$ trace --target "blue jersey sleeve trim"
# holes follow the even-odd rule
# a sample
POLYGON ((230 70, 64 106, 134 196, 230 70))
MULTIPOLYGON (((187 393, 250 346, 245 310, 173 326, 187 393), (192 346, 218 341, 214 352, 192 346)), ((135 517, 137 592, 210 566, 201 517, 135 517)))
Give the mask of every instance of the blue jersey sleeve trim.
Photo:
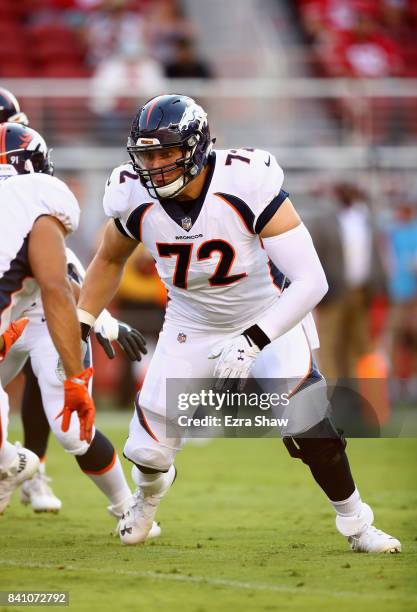
POLYGON ((126 231, 123 226, 120 220, 121 219, 116 218, 112 219, 114 220, 115 225, 118 230, 122 235, 131 239, 132 239, 126 231))
POLYGON ((289 195, 289 193, 282 189, 281 189, 279 193, 267 206, 264 210, 259 216, 256 222, 255 227, 255 233, 259 234, 264 228, 274 215, 281 205, 289 195))

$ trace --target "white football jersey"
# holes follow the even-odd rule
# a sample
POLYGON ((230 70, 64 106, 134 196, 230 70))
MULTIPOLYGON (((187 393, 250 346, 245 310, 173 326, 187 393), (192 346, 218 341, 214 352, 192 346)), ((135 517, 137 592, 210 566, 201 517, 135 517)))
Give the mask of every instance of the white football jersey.
POLYGON ((39 288, 33 277, 28 258, 28 238, 36 219, 43 215, 49 215, 58 219, 69 233, 78 227, 80 211, 76 198, 65 184, 58 178, 39 173, 12 176, 0 182, 0 329, 0 333, 9 325, 10 321, 21 317, 34 308, 39 297, 39 288))
POLYGON ((282 188, 283 172, 272 155, 262 149, 215 150, 210 157, 210 168, 201 196, 191 203, 152 199, 129 163, 114 169, 107 183, 104 198, 105 214, 114 218, 117 228, 124 234, 145 244, 155 259, 158 272, 168 291, 169 298, 166 316, 167 321, 196 330, 208 331, 214 327, 230 331, 242 329, 258 320, 261 313, 273 306, 279 297, 283 278, 269 261, 258 235, 275 213, 288 195, 282 188))

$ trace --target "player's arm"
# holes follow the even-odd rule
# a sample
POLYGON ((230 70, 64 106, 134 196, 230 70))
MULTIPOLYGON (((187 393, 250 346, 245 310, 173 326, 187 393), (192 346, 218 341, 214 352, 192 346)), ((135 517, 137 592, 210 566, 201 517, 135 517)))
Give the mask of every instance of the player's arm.
POLYGON ((107 225, 99 249, 88 268, 82 287, 78 304, 80 321, 91 328, 101 312, 109 303, 114 296, 120 284, 125 264, 128 258, 133 252, 137 245, 135 240, 123 236, 117 228, 113 220, 110 220, 107 225))
MULTIPOLYGON (((95 322, 94 329, 96 337, 109 359, 115 358, 115 353, 112 342, 116 341, 131 361, 140 361, 143 354, 147 354, 146 344, 146 340, 139 331, 125 323, 113 317, 108 310, 104 309, 95 322)), ((70 265, 68 266, 71 286, 77 304, 80 297, 82 283, 80 281, 85 278, 85 271, 80 261, 77 259, 76 274, 72 278, 70 265), (75 276, 80 279, 75 281, 75 276)), ((76 257, 74 253, 70 251, 70 256, 73 261, 76 257)), ((74 265, 74 261, 70 262, 74 265)), ((84 335, 83 339, 86 339, 84 335)))
POLYGON ((324 271, 308 231, 293 206, 288 196, 260 233, 265 250, 269 258, 292 283, 287 287, 276 304, 260 318, 256 325, 247 332, 257 345, 262 348, 271 341, 285 333, 301 321, 322 299, 328 290, 328 286, 324 271))
POLYGON ((68 432, 73 412, 77 412, 80 424, 80 440, 92 441, 95 410, 93 402, 88 392, 88 383, 92 373, 92 368, 83 369, 81 353, 81 337, 74 298, 67 275, 67 266, 64 239, 66 231, 61 223, 55 217, 46 215, 39 218, 35 223, 30 234, 28 252, 29 260, 34 276, 40 287, 44 311, 50 335, 59 354, 67 377, 64 381, 64 405, 62 410, 55 418, 62 417, 61 429, 68 432))
POLYGON ((255 358, 259 352, 272 341, 288 331, 302 320, 320 301, 328 290, 328 284, 309 232, 301 221, 288 196, 259 234, 269 258, 291 282, 274 305, 265 312, 256 323, 225 345, 215 347, 208 358, 218 359, 214 373, 218 380, 216 386, 220 391, 229 385, 228 379, 239 379, 238 388, 242 388, 255 358))
POLYGON ((81 354, 81 340, 75 302, 67 275, 67 269, 64 238, 65 229, 55 217, 45 215, 39 218, 35 223, 30 234, 29 243, 29 260, 34 276, 40 287, 43 306, 49 332, 62 361, 67 377, 78 375, 83 369, 81 354))

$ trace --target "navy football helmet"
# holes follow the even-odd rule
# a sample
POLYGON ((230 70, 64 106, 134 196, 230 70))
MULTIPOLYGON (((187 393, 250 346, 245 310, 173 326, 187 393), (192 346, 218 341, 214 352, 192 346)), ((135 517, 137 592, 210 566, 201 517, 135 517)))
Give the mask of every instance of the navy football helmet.
POLYGON ((0 170, 2 175, 13 174, 44 173, 53 175, 53 165, 50 159, 50 153, 44 140, 40 134, 34 130, 21 124, 8 122, 0 124, 0 170))
POLYGON ((189 182, 198 176, 205 166, 214 142, 210 137, 210 133, 206 111, 191 98, 183 95, 170 94, 155 97, 148 101, 139 111, 133 120, 127 146, 135 170, 151 196, 162 199, 175 197, 184 189, 189 182), (165 149, 179 146, 182 152, 181 157, 170 163, 159 167, 150 169, 146 167, 146 154, 151 151, 165 149), (178 169, 182 170, 181 175, 170 182, 167 175, 178 169), (154 180, 158 176, 159 185, 154 180), (164 179, 161 184, 161 175, 164 179))
POLYGON ((0 123, 8 121, 21 124, 27 126, 29 123, 28 119, 25 113, 21 112, 19 103, 14 95, 8 90, 4 88, 0 88, 0 123))

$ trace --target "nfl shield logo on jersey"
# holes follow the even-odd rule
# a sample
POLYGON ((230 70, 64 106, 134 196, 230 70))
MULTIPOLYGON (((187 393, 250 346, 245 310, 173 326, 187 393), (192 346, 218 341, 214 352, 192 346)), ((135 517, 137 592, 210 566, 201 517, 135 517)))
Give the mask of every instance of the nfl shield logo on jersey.
POLYGON ((185 231, 189 231, 192 227, 192 219, 189 217, 183 217, 181 221, 182 227, 185 231))
POLYGON ((180 343, 184 343, 186 341, 187 337, 185 333, 180 332, 177 337, 178 342, 180 343))

